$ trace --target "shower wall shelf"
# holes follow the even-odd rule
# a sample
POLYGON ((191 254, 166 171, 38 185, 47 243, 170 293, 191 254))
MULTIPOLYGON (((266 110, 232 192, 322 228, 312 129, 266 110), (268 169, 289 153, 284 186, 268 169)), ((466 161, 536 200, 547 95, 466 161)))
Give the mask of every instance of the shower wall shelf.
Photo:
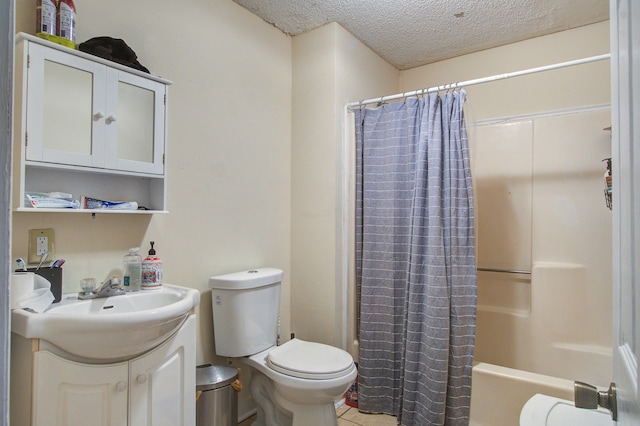
POLYGON ((506 269, 488 268, 479 268, 478 266, 477 271, 488 272, 507 273, 512 274, 516 274, 531 275, 531 271, 521 270, 506 269))

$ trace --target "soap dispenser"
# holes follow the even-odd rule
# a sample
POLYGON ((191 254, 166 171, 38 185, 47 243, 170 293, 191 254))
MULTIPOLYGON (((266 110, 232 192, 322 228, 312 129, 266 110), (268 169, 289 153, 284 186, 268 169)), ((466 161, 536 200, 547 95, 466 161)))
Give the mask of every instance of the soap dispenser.
POLYGON ((150 242, 151 247, 147 256, 142 263, 142 289, 159 289, 162 285, 162 269, 163 267, 162 262, 156 254, 154 247, 154 241, 150 242))
POLYGON ((130 248, 128 254, 123 257, 123 288, 128 292, 141 290, 142 281, 142 259, 138 252, 139 248, 130 248))

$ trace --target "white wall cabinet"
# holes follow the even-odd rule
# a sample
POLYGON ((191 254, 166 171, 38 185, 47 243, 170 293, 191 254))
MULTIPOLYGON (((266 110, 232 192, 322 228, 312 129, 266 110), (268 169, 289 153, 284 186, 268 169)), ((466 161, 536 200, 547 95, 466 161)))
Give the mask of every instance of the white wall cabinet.
POLYGON ((68 192, 78 198, 82 195, 103 199, 133 201, 152 210, 165 210, 166 101, 169 81, 24 34, 18 34, 16 48, 16 123, 16 153, 20 153, 13 164, 21 173, 17 197, 14 201, 18 210, 28 210, 30 206, 24 200, 24 192, 68 192))
POLYGON ((12 371, 28 372, 32 361, 33 367, 31 373, 12 378, 11 425, 74 426, 98 425, 109 426, 192 426, 195 422, 195 315, 191 315, 174 336, 153 350, 134 359, 111 364, 91 364, 71 360, 47 350, 38 350, 32 341, 12 334, 12 371), (28 377, 32 378, 31 383, 23 383, 28 377))

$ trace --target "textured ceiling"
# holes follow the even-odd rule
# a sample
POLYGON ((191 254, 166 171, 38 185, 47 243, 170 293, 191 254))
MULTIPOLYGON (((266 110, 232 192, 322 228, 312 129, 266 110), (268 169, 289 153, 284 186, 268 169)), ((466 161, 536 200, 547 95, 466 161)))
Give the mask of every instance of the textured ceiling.
POLYGON ((289 35, 301 34, 331 22, 337 22, 388 62, 402 70, 453 57, 605 20, 609 17, 609 0, 233 0, 289 35))

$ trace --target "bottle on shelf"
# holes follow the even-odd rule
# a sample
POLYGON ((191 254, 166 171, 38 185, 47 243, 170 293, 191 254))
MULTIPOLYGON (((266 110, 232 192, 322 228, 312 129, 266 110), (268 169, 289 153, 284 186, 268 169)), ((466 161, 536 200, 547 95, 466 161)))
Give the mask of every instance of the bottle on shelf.
POLYGON ((36 34, 42 33, 47 34, 55 37, 57 33, 56 23, 57 19, 57 8, 54 0, 37 0, 36 5, 36 34))
POLYGON ((73 0, 59 0, 57 11, 57 19, 58 35, 63 38, 67 39, 74 43, 76 40, 76 32, 75 28, 76 22, 76 9, 73 0))

